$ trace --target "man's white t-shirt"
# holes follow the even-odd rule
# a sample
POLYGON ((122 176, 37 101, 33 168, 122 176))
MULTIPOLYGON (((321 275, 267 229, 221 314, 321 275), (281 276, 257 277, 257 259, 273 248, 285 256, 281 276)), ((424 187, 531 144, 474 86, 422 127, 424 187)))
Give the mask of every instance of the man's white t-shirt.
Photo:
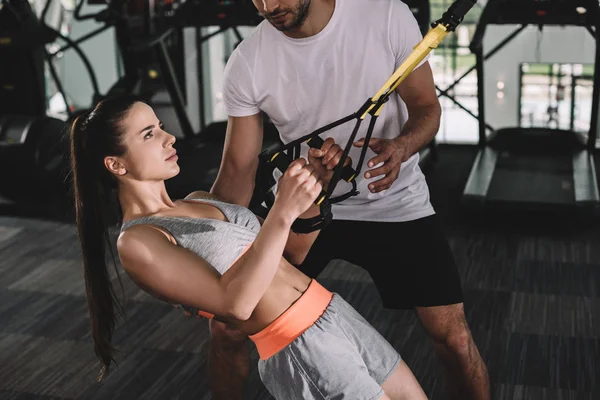
MULTIPOLYGON (((276 29, 266 20, 257 26, 233 52, 225 68, 224 98, 228 115, 235 117, 254 115, 262 111, 268 115, 278 130, 282 141, 288 143, 323 126, 357 111, 367 100, 375 95, 422 39, 416 20, 406 4, 399 0, 336 0, 335 9, 326 27, 316 35, 300 39, 292 39, 276 29)), ((364 177, 368 161, 376 155, 369 149, 365 157, 362 170, 356 181, 359 194, 332 205, 333 219, 396 222, 413 220, 434 214, 425 177, 419 167, 419 153, 402 164, 398 178, 388 190, 372 194, 367 188, 368 183, 381 179, 383 175, 368 179, 364 177)), ((406 105, 395 92, 388 100, 376 122, 373 137, 393 139, 397 137, 408 117, 406 105)), ((347 145, 356 119, 320 135, 324 139, 331 137, 343 148, 347 145)), ((341 180, 331 198, 351 190, 351 184, 341 180)), ((364 137, 370 120, 368 115, 363 122, 355 140, 364 137)), ((361 148, 353 147, 349 154, 355 167, 359 159, 361 148)), ((301 154, 306 157, 308 147, 303 143, 301 154)))

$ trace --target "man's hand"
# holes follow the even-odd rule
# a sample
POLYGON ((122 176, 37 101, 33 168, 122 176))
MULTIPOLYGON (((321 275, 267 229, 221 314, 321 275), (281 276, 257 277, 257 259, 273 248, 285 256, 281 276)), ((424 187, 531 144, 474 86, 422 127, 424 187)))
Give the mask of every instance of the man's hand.
MULTIPOLYGON (((436 91, 432 72, 428 62, 424 64, 410 73, 398 87, 396 91, 407 106, 409 116, 398 137, 391 139, 370 138, 369 148, 378 155, 367 162, 367 167, 375 169, 365 171, 364 177, 368 179, 383 175, 385 176, 368 184, 370 192, 376 193, 388 189, 399 176, 400 165, 433 140, 438 130, 441 116, 441 109, 436 91), (373 168, 380 163, 384 165, 373 168)), ((356 147, 364 147, 364 138, 354 143, 356 147)))
MULTIPOLYGON (((364 176, 367 180, 384 174, 384 177, 376 181, 370 183, 368 187, 371 192, 376 193, 388 189, 399 176, 401 163, 406 161, 410 156, 408 139, 402 136, 395 139, 370 138, 369 143, 369 148, 378 155, 367 162, 367 167, 372 168, 383 162, 383 165, 365 172, 364 176)), ((364 147, 364 138, 352 143, 355 147, 364 147)))

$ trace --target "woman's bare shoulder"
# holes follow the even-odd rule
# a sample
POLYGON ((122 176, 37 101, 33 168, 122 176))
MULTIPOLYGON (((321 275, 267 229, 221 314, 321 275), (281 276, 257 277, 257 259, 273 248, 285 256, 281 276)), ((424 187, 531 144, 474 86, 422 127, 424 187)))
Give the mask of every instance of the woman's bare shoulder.
POLYGON ((220 201, 224 201, 222 199, 215 195, 209 192, 203 191, 195 191, 188 194, 185 198, 186 200, 193 199, 200 199, 204 198, 207 199, 211 199, 220 201))
POLYGON ((121 258, 132 259, 139 258, 140 255, 152 256, 153 250, 157 248, 156 245, 162 246, 163 244, 176 245, 176 242, 170 233, 163 228, 152 225, 141 224, 132 227, 120 233, 117 239, 117 250, 121 258))

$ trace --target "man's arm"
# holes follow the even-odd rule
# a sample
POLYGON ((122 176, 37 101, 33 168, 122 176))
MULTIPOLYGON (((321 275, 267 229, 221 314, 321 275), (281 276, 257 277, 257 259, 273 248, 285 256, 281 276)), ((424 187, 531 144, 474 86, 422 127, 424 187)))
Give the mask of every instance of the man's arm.
POLYGON ((228 202, 248 207, 253 194, 258 164, 258 156, 262 148, 263 134, 263 121, 261 113, 244 117, 229 117, 222 159, 217 177, 211 189, 211 193, 228 202))
POLYGON ((430 143, 437 133, 439 128, 441 115, 441 108, 436 91, 432 72, 429 63, 426 62, 418 68, 412 71, 399 86, 396 90, 407 106, 409 117, 396 141, 401 145, 406 147, 405 157, 404 161, 430 143))
MULTIPOLYGON (((376 193, 388 189, 399 176, 401 164, 407 160, 431 141, 435 136, 439 128, 441 113, 441 108, 437 96, 430 65, 426 62, 410 73, 399 86, 396 90, 407 106, 409 117, 398 137, 392 139, 372 138, 369 143, 370 150, 378 154, 367 162, 367 167, 372 169, 366 171, 364 175, 366 179, 374 178, 383 175, 382 178, 369 183, 368 187, 371 192, 376 193), (373 168, 380 163, 384 165, 373 168)), ((358 147, 364 146, 364 137, 353 144, 358 147)))

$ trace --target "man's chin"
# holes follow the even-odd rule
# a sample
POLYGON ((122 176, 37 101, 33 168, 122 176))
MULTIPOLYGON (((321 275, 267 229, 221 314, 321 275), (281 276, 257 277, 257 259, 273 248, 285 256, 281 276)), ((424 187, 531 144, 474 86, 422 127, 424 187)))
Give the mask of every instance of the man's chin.
POLYGON ((271 25, 276 29, 283 32, 289 30, 290 28, 285 22, 279 23, 273 22, 272 20, 268 20, 271 25))
POLYGON ((273 24, 274 27, 281 32, 285 32, 290 30, 290 28, 283 24, 281 25, 277 25, 273 24))

